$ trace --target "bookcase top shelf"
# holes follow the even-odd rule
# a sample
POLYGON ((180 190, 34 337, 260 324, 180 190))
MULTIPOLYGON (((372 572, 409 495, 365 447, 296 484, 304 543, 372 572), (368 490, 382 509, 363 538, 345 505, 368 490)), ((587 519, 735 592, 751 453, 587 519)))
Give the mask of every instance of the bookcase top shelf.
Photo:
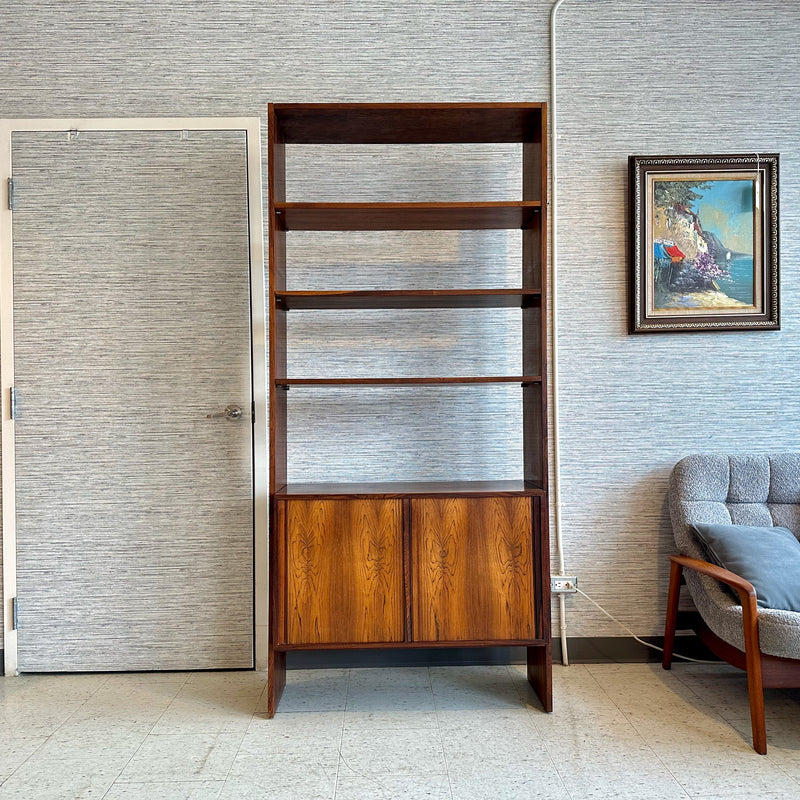
POLYGON ((309 144, 384 144, 540 142, 544 109, 542 103, 433 103, 403 104, 381 103, 352 103, 343 104, 273 104, 272 108, 280 130, 278 139, 286 143, 309 144))

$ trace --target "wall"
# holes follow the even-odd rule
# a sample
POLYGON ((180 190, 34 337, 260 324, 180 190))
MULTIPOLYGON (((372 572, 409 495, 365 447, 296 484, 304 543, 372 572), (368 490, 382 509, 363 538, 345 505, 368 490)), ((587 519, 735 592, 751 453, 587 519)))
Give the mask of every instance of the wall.
MULTIPOLYGON (((698 451, 789 450, 800 446, 798 371, 797 259, 798 192, 800 96, 797 68, 800 4, 792 2, 639 3, 569 0, 562 8, 560 48, 560 300, 564 527, 570 573, 577 573, 585 590, 639 633, 661 632, 667 570, 665 554, 674 549, 663 500, 669 469, 681 456, 698 451), (626 336, 626 156, 632 154, 758 152, 781 153, 781 332, 626 336)), ((584 635, 599 630, 616 633, 600 613, 581 601, 572 603, 572 629, 584 635)))
MULTIPOLYGON (((559 12, 559 320, 562 421, 562 510, 568 572, 578 574, 583 588, 643 636, 661 630, 666 582, 665 554, 673 549, 663 503, 668 469, 682 455, 699 450, 791 449, 800 447, 796 382, 799 350, 796 278, 798 205, 800 82, 796 77, 800 4, 783 0, 720 0, 716 2, 609 0, 567 0, 559 12), (781 152, 781 293, 783 329, 779 332, 628 337, 626 331, 628 154, 742 152, 781 152)), ((441 0, 398 3, 386 0, 185 2, 75 2, 60 4, 8 0, 0 5, 2 115, 9 117, 212 115, 264 115, 267 101, 539 101, 548 99, 550 0, 487 0, 469 3, 441 0)), ((568 598, 571 636, 616 636, 622 632, 580 597, 568 598)))

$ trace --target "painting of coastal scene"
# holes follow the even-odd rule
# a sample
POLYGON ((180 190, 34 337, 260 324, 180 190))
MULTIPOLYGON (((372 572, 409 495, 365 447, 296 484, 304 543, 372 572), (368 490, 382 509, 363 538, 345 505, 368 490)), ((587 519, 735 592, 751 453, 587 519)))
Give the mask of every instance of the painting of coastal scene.
POLYGON ((652 179, 651 209, 652 260, 650 273, 652 313, 665 316, 717 313, 751 313, 761 305, 761 293, 755 277, 758 264, 753 264, 758 234, 755 228, 757 217, 755 213, 756 173, 737 173, 724 177, 718 172, 676 178, 663 175, 652 179))

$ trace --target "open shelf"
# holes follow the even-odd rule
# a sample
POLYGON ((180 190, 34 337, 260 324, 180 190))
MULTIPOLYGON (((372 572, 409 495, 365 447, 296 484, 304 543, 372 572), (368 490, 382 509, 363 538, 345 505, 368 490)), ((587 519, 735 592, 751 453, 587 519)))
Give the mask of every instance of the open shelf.
POLYGON ((332 310, 377 309, 520 308, 539 307, 541 300, 541 292, 525 289, 466 289, 462 290, 393 290, 313 291, 283 291, 275 293, 277 308, 281 310, 332 310))
POLYGON ((541 375, 516 376, 480 376, 450 377, 386 377, 364 378, 277 378, 274 382, 277 387, 304 386, 359 386, 421 385, 464 384, 486 384, 509 383, 534 384, 541 383, 541 375))
POLYGON ((489 480, 485 481, 419 481, 312 483, 293 482, 285 485, 276 491, 276 498, 310 498, 318 496, 347 498, 365 496, 401 497, 406 496, 466 496, 507 495, 540 496, 544 495, 543 488, 533 483, 522 480, 489 480))
POLYGON ((383 144, 541 142, 543 105, 539 103, 390 104, 356 103, 352 104, 275 104, 274 109, 280 121, 283 142, 303 144, 383 144))
POLYGON ((410 230, 477 230, 530 228, 535 224, 541 208, 540 201, 522 201, 450 202, 371 202, 367 203, 295 202, 276 202, 274 206, 278 226, 285 231, 410 230))

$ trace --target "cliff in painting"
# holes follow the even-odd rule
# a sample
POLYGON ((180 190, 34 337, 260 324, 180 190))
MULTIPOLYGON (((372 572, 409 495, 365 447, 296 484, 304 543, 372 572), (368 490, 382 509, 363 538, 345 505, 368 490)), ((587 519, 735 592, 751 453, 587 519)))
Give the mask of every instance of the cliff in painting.
POLYGON ((653 185, 654 307, 658 309, 750 309, 754 303, 753 241, 753 182, 749 180, 656 180, 653 185))

